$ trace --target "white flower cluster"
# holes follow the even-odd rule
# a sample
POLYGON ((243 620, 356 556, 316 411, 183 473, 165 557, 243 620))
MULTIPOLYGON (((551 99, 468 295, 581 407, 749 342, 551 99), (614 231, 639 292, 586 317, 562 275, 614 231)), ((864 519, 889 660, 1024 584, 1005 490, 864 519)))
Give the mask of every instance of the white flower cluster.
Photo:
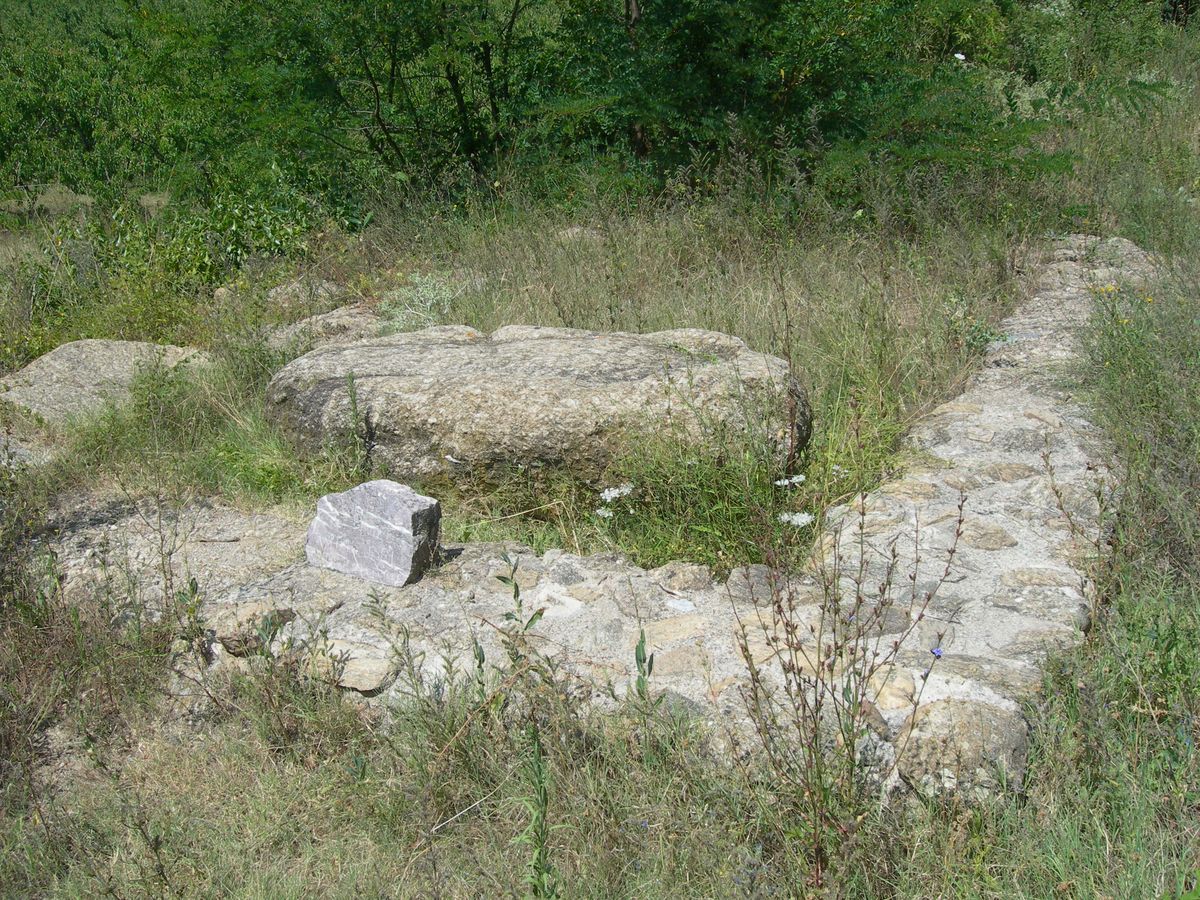
MULTIPOLYGON (((618 486, 606 488, 601 491, 600 496, 602 500, 605 504, 610 504, 617 500, 627 497, 633 492, 635 486, 631 483, 625 483, 618 486)), ((595 510, 595 515, 600 518, 605 519, 611 519, 614 514, 613 510, 607 505, 603 505, 595 510)))
POLYGON ((806 481, 806 476, 802 474, 799 474, 779 479, 774 481, 775 486, 780 487, 793 487, 802 484, 806 481))
POLYGON ((812 514, 804 512, 795 512, 791 513, 785 512, 779 515, 779 521, 784 524, 799 528, 812 524, 816 520, 812 514))
POLYGON ((635 487, 630 483, 625 483, 616 487, 605 488, 600 495, 602 500, 606 503, 610 503, 616 500, 630 495, 635 487))
POLYGON ((846 468, 838 464, 833 464, 830 468, 830 472, 835 478, 840 479, 845 477, 849 474, 846 468))

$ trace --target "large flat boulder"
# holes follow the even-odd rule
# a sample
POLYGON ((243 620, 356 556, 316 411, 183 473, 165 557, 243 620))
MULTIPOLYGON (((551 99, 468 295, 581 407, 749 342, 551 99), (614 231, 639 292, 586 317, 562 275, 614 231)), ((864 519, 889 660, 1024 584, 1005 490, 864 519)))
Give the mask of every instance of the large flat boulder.
POLYGON ((312 351, 279 371, 268 387, 268 413, 310 449, 357 434, 369 436, 377 458, 389 465, 395 477, 406 478, 484 470, 564 468, 586 477, 600 474, 615 453, 639 435, 676 428, 694 439, 712 428, 753 428, 782 445, 802 446, 809 436, 810 414, 806 396, 782 359, 751 351, 738 337, 686 328, 644 335, 519 326, 505 327, 488 336, 466 326, 443 326, 312 351))
POLYGON ((155 365, 173 367, 187 360, 199 361, 204 355, 196 349, 142 342, 110 340, 81 340, 59 346, 10 376, 0 380, 0 402, 9 404, 51 425, 61 426, 74 418, 98 412, 107 402, 119 403, 128 400, 132 383, 139 371, 155 365))

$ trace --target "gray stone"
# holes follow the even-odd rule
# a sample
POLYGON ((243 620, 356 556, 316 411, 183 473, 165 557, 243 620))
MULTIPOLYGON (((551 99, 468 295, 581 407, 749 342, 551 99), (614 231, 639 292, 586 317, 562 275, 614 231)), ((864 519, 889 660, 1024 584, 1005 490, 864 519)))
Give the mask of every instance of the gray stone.
POLYGON ((360 305, 343 307, 305 318, 289 325, 278 326, 270 330, 267 337, 267 345, 276 351, 295 347, 306 350, 351 343, 377 335, 383 324, 383 319, 369 307, 360 305))
POLYGON ((437 553, 441 508, 435 499, 418 494, 409 487, 387 480, 376 480, 359 485, 345 492, 327 495, 319 500, 316 517, 308 531, 305 548, 310 565, 327 568, 381 584, 400 586, 416 581, 432 563, 437 553))
POLYGON ((748 601, 757 605, 768 606, 773 602, 777 590, 781 589, 778 576, 767 566, 760 563, 732 569, 726 583, 727 589, 732 597, 739 601, 748 601))
POLYGON ((296 612, 289 607, 268 600, 262 601, 211 607, 205 624, 225 650, 235 656, 246 656, 261 649, 264 640, 296 618, 296 612))
POLYGON ((35 465, 44 460, 44 454, 37 452, 11 436, 0 434, 0 467, 13 468, 35 465))
POLYGON ((334 282, 309 275, 303 275, 288 282, 279 285, 267 291, 266 298, 272 308, 288 310, 301 310, 328 309, 342 299, 347 293, 344 287, 334 282))
POLYGON ((586 477, 600 475, 611 458, 639 436, 676 430, 690 439, 702 440, 709 426, 751 429, 779 445, 803 446, 809 436, 810 414, 806 396, 781 359, 750 351, 737 337, 697 330, 677 330, 645 335, 512 326, 488 336, 467 327, 444 326, 317 350, 296 360, 277 373, 268 388, 268 413, 304 444, 314 449, 364 426, 372 436, 377 459, 389 465, 396 477, 458 476, 476 470, 566 468, 586 477), (352 423, 348 377, 354 375, 355 406, 362 421, 352 423), (788 405, 795 409, 794 430, 788 434, 788 405))
POLYGON ((942 700, 920 706, 897 740, 899 773, 910 786, 924 793, 991 794, 1002 788, 1019 790, 1026 762, 1028 728, 1022 715, 1017 711, 983 703, 954 700, 942 700))
POLYGON ((128 400, 130 387, 137 373, 156 364, 171 368, 187 361, 198 363, 205 358, 197 349, 141 342, 105 340, 81 340, 61 345, 0 382, 0 402, 10 404, 52 425, 61 426, 74 418, 99 412, 106 403, 121 403, 128 400))
POLYGON ((48 526, 59 534, 54 543, 64 588, 76 603, 102 591, 115 592, 114 601, 157 608, 195 576, 205 596, 221 594, 304 560, 304 535, 308 522, 294 518, 294 511, 254 512, 199 503, 176 506, 143 502, 134 507, 84 494, 54 512, 48 526))

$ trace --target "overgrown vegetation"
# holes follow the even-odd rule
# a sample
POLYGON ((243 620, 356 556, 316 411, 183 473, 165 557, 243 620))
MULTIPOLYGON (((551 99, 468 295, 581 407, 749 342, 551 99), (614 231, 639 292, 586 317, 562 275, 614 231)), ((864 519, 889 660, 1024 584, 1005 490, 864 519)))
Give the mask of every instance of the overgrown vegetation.
POLYGON ((484 2, 392 4, 295 0, 273 5, 197 0, 111 5, 0 1, 0 189, 14 201, 0 213, 0 373, 80 336, 199 343, 215 358, 209 369, 144 372, 130 406, 69 429, 67 462, 25 475, 0 465, 0 888, 15 896, 400 895, 1194 897, 1200 888, 1200 495, 1200 325, 1194 305, 1200 286, 1200 60, 1186 2, 897 0, 884 3, 484 2), (769 456, 733 439, 719 456, 662 441, 634 449, 601 483, 505 481, 444 490, 449 539, 521 539, 539 548, 622 549, 647 566, 684 557, 727 569, 781 547, 803 551, 811 529, 780 523, 779 514, 815 514, 886 476, 906 423, 954 389, 1017 294, 1028 246, 1064 230, 1124 234, 1172 261, 1162 285, 1102 297, 1085 378, 1125 473, 1096 627, 1082 648, 1056 660, 1034 708, 1031 765, 1022 797, 970 810, 953 802, 881 810, 850 790, 835 811, 754 764, 730 765, 703 728, 644 689, 607 715, 578 704, 544 662, 522 654, 517 620, 510 666, 488 684, 468 677, 437 692, 418 687, 381 717, 270 652, 213 684, 199 723, 173 707, 171 671, 193 654, 196 625, 188 585, 169 585, 166 617, 119 591, 68 604, 40 541, 50 506, 75 490, 115 487, 126 496, 213 496, 244 505, 302 502, 368 475, 352 441, 303 457, 265 419, 262 387, 291 351, 270 349, 263 328, 317 310, 269 300, 266 289, 297 270, 335 279, 404 329, 451 321, 489 329, 512 322, 640 331, 688 325, 728 331, 789 360, 808 381, 818 427, 795 483, 784 485, 769 456))

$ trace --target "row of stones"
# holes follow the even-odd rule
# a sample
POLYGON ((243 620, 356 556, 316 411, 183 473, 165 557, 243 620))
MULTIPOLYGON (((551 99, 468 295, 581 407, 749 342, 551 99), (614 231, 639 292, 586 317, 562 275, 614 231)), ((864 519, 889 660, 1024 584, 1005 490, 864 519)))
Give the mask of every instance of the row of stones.
POLYGON ((1003 337, 994 344, 960 396, 924 417, 908 436, 910 463, 904 476, 853 505, 831 512, 830 532, 844 534, 837 567, 862 576, 841 579, 848 593, 858 581, 915 583, 915 608, 928 626, 918 631, 918 641, 896 654, 893 683, 921 695, 915 712, 884 690, 880 705, 910 760, 907 775, 928 790, 1021 783, 1028 734, 1022 706, 1040 689, 1046 654, 1075 645, 1089 625, 1094 591, 1087 575, 1091 558, 1099 551, 1104 509, 1113 486, 1104 434, 1091 422, 1074 384, 1081 328, 1088 320, 1097 286, 1151 275, 1152 261, 1129 242, 1075 238, 1060 242, 1038 275, 1033 297, 1002 324, 1003 337))

